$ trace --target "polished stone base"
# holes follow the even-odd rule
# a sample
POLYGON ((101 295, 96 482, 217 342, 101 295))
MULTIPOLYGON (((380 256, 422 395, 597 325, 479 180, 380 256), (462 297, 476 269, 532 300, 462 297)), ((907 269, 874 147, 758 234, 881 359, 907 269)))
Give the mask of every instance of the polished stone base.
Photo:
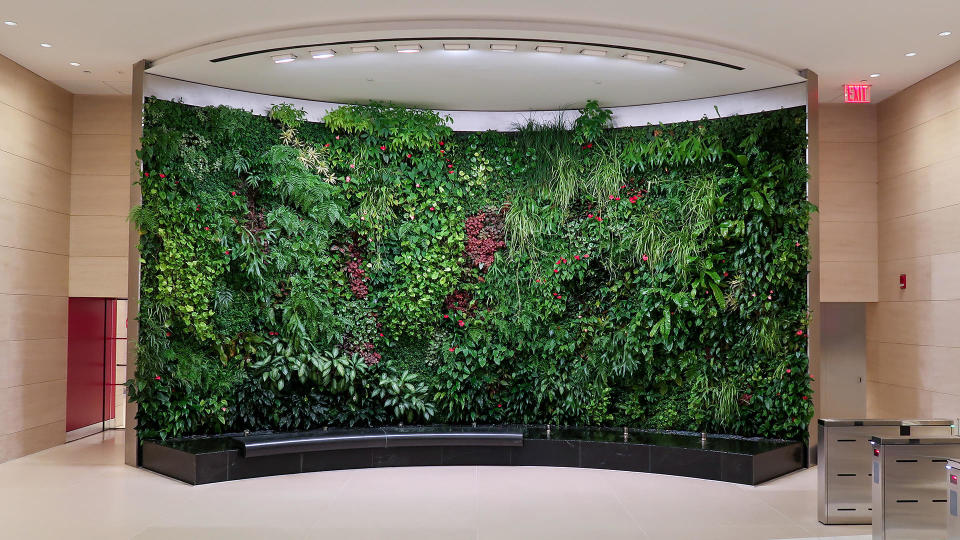
MULTIPOLYGON (((144 442, 142 464, 146 468, 191 484, 202 484, 247 478, 305 472, 378 467, 469 465, 578 467, 656 473, 699 478, 751 485, 756 485, 802 467, 803 448, 800 442, 713 436, 703 440, 698 435, 629 430, 625 438, 622 430, 591 428, 547 428, 543 426, 510 426, 523 432, 522 445, 502 446, 469 446, 440 440, 420 446, 400 446, 343 448, 315 451, 305 450, 253 457, 245 456, 243 440, 251 438, 238 435, 144 442)), ((326 432, 303 433, 304 438, 316 439, 326 432)), ((278 439, 289 440, 294 434, 275 434, 278 439)), ((414 432, 425 428, 384 428, 414 432)), ((272 435, 259 433, 256 437, 260 442, 272 435)), ((446 428, 428 428, 433 433, 446 428)))

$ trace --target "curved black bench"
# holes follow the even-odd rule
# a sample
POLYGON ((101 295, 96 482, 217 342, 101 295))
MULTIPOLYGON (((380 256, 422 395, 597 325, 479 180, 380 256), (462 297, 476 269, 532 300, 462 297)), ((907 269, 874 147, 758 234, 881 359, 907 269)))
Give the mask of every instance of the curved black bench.
POLYGON ((232 437, 240 443, 240 454, 247 458, 297 453, 352 449, 451 446, 482 447, 504 447, 523 446, 523 431, 485 427, 472 428, 444 427, 411 427, 407 428, 381 428, 319 431, 281 434, 264 434, 236 437, 232 437))
POLYGON ((316 430, 311 432, 238 434, 143 442, 142 463, 145 468, 194 484, 199 484, 283 474, 376 467, 469 465, 582 467, 675 475, 755 485, 803 467, 804 448, 801 442, 727 436, 710 436, 704 439, 697 433, 658 432, 604 428, 529 426, 499 426, 481 427, 427 426, 316 430))

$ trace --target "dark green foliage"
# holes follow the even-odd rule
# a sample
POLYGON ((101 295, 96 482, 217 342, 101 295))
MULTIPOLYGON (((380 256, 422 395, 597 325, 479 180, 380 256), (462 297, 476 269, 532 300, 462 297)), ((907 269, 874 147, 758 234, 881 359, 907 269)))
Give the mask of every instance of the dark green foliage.
POLYGON ((140 403, 140 436, 159 437, 249 429, 306 429, 327 425, 371 425, 401 422, 543 422, 712 431, 802 439, 812 413, 806 351, 807 220, 804 110, 789 109, 739 117, 640 128, 610 129, 611 113, 590 101, 573 126, 527 124, 514 133, 454 133, 436 113, 384 105, 342 107, 328 114, 324 124, 305 122, 302 110, 276 105, 268 118, 224 107, 200 108, 150 99, 145 109, 143 206, 130 214, 141 231, 140 363, 131 396, 140 403))

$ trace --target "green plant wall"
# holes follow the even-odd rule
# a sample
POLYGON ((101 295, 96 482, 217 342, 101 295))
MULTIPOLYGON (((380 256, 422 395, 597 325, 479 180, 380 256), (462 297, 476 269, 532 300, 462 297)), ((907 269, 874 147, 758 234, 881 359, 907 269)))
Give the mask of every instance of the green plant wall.
POLYGON ((691 430, 801 439, 812 414, 806 350, 808 256, 804 109, 800 108, 671 125, 610 129, 611 114, 591 101, 573 126, 524 124, 517 132, 456 133, 434 112, 381 105, 341 107, 314 124, 288 105, 275 106, 269 118, 226 107, 198 107, 148 99, 141 153, 143 205, 130 214, 140 229, 141 278, 139 362, 130 397, 139 403, 138 430, 146 438, 251 430, 407 423, 551 423, 691 430))

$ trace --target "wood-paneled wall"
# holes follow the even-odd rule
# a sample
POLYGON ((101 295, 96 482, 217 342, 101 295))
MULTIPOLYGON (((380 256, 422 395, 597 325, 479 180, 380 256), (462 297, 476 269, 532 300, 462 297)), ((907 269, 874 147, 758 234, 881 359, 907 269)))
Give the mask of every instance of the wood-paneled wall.
POLYGON ((820 271, 820 302, 877 302, 878 241, 877 197, 878 183, 877 113, 874 105, 820 104, 820 271))
POLYGON ((956 63, 880 103, 878 107, 879 169, 878 200, 879 243, 878 302, 867 309, 868 385, 867 392, 868 414, 875 416, 925 417, 938 416, 953 418, 960 416, 960 258, 960 63, 956 63), (899 274, 907 274, 907 289, 899 289, 899 274))
POLYGON ((73 100, 71 94, 0 55, 0 462, 63 443, 65 435, 65 423, 68 271, 69 265, 71 143, 73 100))
POLYGON ((70 244, 69 291, 71 297, 98 297, 127 298, 128 226, 126 220, 129 212, 130 188, 130 143, 131 109, 129 96, 94 96, 76 95, 73 103, 71 184, 70 197, 70 244))

